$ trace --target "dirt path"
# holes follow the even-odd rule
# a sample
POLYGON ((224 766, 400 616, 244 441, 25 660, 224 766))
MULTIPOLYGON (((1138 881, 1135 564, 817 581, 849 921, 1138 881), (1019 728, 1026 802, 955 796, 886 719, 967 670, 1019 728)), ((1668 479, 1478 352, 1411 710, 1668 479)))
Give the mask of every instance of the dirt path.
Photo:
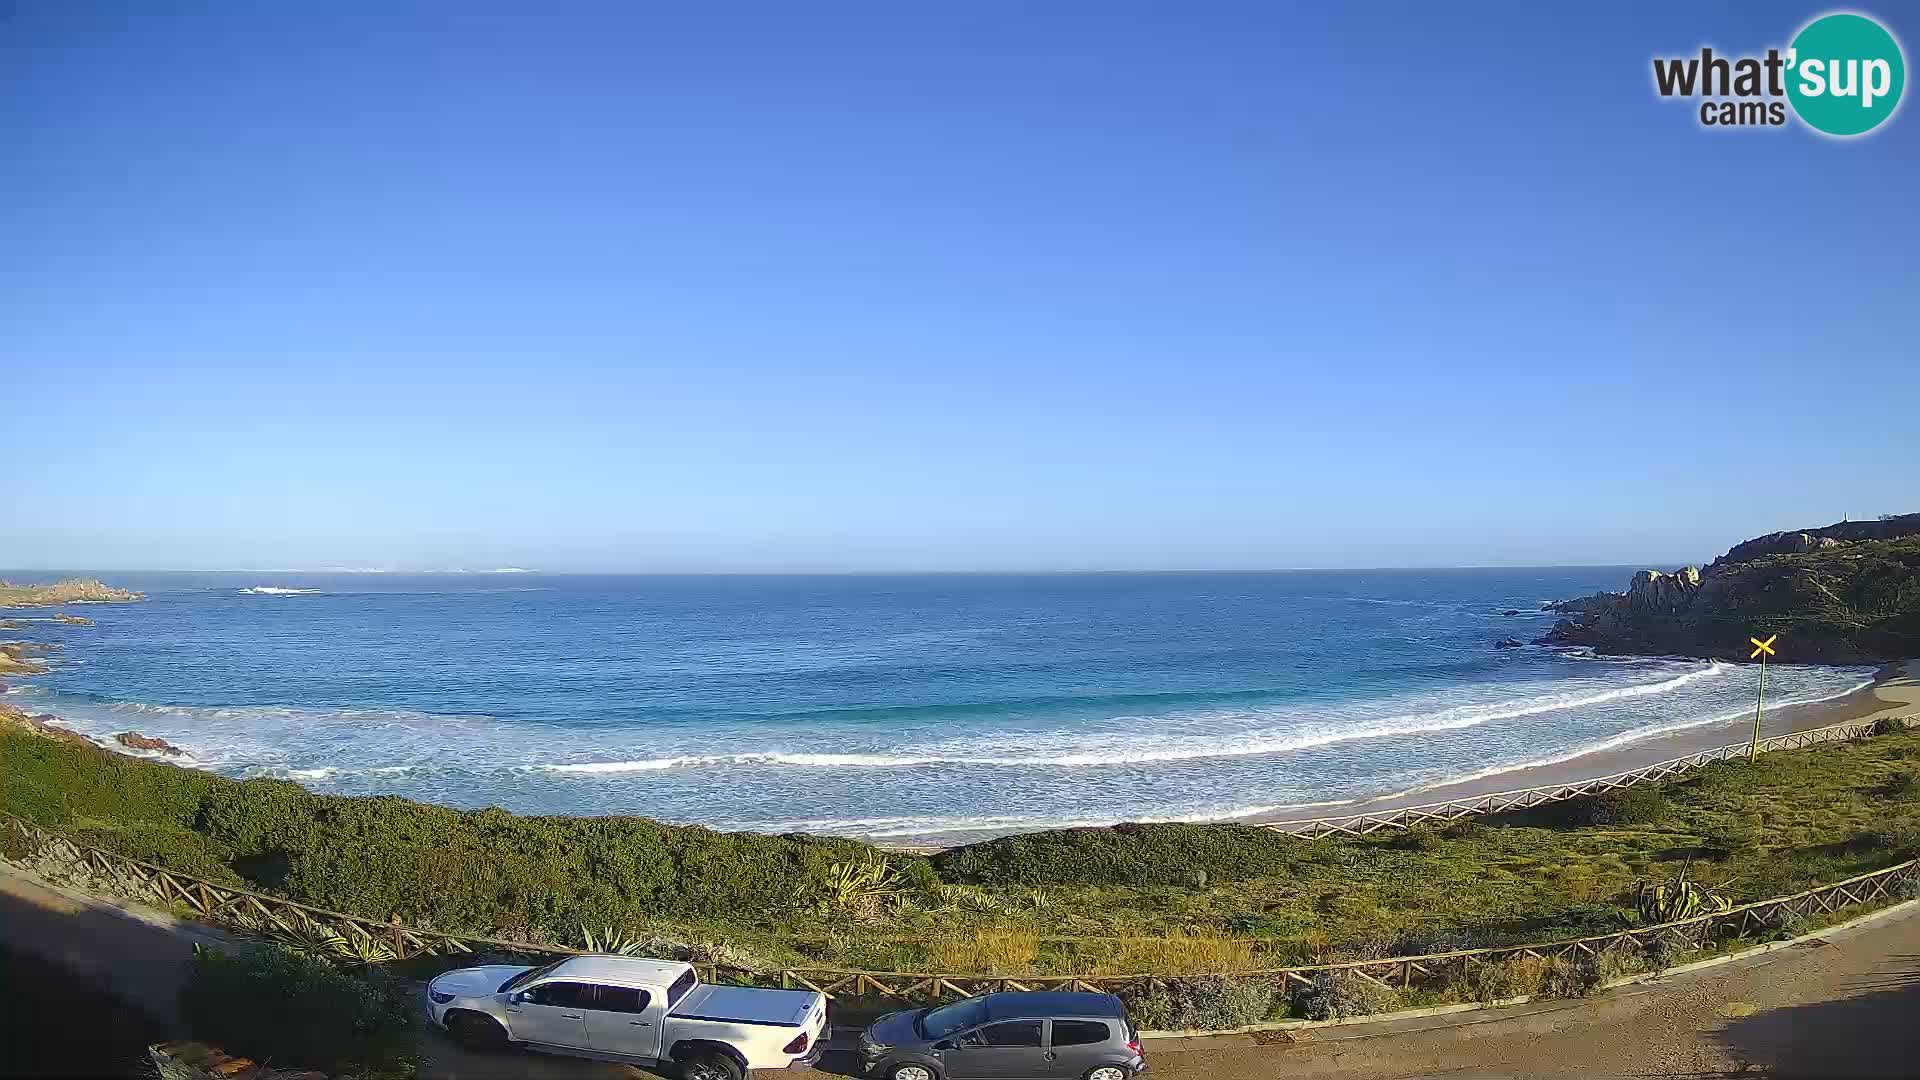
MULTIPOLYGON (((1149 1042, 1150 1076, 1168 1080, 1251 1080, 1305 1076, 1338 1078, 1659 1076, 1705 1077, 1758 1074, 1789 1077, 1913 1076, 1920 1062, 1920 906, 1862 927, 1724 966, 1618 990, 1584 1002, 1561 1002, 1411 1021, 1318 1029, 1296 1044, 1234 1036, 1149 1042)), ((152 1012, 168 1013, 194 941, 209 937, 190 924, 77 897, 0 868, 0 945, 37 956, 67 971, 128 991, 152 1012)), ((449 1080, 645 1078, 644 1070, 529 1054, 471 1055, 437 1034, 428 1036, 428 1075, 449 1080)), ((838 1050, 823 1060, 823 1070, 779 1073, 794 1080, 854 1074, 851 1055, 838 1050)))

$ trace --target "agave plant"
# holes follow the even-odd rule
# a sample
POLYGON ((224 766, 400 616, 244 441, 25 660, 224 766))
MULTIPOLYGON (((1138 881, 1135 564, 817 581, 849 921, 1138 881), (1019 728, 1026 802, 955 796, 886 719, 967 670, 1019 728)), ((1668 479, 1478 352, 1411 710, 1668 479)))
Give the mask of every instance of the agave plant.
POLYGON ((635 932, 615 927, 603 927, 596 931, 593 927, 582 925, 583 948, 586 952, 632 956, 648 950, 649 939, 635 932))
POLYGON ((1672 879, 1640 883, 1635 890, 1635 905, 1642 923, 1648 925, 1658 925, 1729 910, 1733 904, 1726 896, 1689 878, 1684 869, 1672 879))
POLYGON ((344 928, 327 925, 310 919, 303 919, 289 926, 261 927, 270 939, 293 953, 350 967, 361 967, 390 962, 400 958, 400 953, 392 943, 359 927, 348 924, 344 928))
POLYGON ((882 860, 836 863, 829 867, 819 897, 819 905, 824 915, 839 912, 866 915, 875 913, 889 900, 904 892, 907 881, 900 872, 882 860))

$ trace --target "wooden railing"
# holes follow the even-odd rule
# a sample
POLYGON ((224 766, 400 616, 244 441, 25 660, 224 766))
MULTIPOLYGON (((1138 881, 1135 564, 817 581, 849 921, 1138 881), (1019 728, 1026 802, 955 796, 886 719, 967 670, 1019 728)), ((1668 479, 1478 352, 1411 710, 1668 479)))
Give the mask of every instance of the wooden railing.
MULTIPOLYGON (((0 849, 37 870, 85 889, 166 906, 181 905, 198 919, 248 935, 341 943, 343 955, 361 955, 377 961, 480 952, 530 957, 578 954, 581 950, 418 929, 323 909, 251 890, 211 882, 83 844, 24 820, 5 816, 0 826, 8 835, 0 849)), ((1665 954, 1702 948, 1719 939, 1784 928, 1788 916, 1803 919, 1920 892, 1920 859, 1841 881, 1676 922, 1575 939, 1349 962, 1224 972, 1220 978, 1269 980, 1280 986, 1309 985, 1320 975, 1359 979, 1393 990, 1439 989, 1470 975, 1473 967, 1522 959, 1596 961, 1610 955, 1665 954)), ((945 973, 880 972, 827 968, 750 968, 696 963, 705 979, 729 984, 817 990, 832 998, 896 1004, 929 1004, 986 992, 1051 989, 1121 992, 1148 990, 1174 979, 1202 977, 1153 974, 992 976, 945 973)))
MULTIPOLYGON (((1668 778, 1716 762, 1744 757, 1753 749, 1751 741, 1742 741, 1608 775, 1557 785, 1509 790, 1416 805, 1336 816, 1261 823, 1262 827, 1308 837, 1339 834, 1355 836, 1441 824, 1475 816, 1525 808, 1586 795, 1597 794, 1668 778)), ((1762 753, 1858 739, 1889 728, 1920 726, 1920 714, 1868 721, 1853 721, 1761 739, 1756 749, 1762 753)))

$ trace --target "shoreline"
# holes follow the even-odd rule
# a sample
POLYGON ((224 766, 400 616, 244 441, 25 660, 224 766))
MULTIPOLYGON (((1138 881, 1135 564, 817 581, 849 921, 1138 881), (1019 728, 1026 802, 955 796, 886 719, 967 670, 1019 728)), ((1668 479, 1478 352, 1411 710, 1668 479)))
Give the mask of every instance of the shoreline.
MULTIPOLYGON (((1151 814, 1078 824, 1042 824, 952 828, 876 835, 845 831, 820 831, 814 835, 849 838, 895 850, 930 851, 958 847, 1007 836, 1080 828, 1097 829, 1123 824, 1211 824, 1280 825, 1376 813, 1519 790, 1576 783, 1743 741, 1752 730, 1751 713, 1744 717, 1675 722, 1676 730, 1660 731, 1657 713, 1637 730, 1647 732, 1635 741, 1574 751, 1562 759, 1520 763, 1400 790, 1320 803, 1303 803, 1218 818, 1151 814)), ((1884 663, 1866 683, 1827 700, 1770 709, 1764 717, 1762 735, 1772 736, 1845 722, 1920 711, 1920 659, 1884 663)), ((86 735, 56 716, 42 714, 31 719, 48 721, 107 752, 228 775, 197 760, 195 753, 137 733, 86 735)), ((33 677, 47 673, 43 663, 26 670, 0 662, 0 675, 33 677)), ((589 812, 566 815, 587 818, 647 816, 630 813, 589 812)), ((655 818, 669 824, 697 825, 703 822, 655 818)), ((24 658, 0 650, 0 661, 19 661, 24 658)), ((749 827, 715 830, 727 832, 761 832, 749 827)), ((402 795, 427 805, 447 805, 402 795)))
MULTIPOLYGON (((1489 775, 1429 785, 1407 791, 1363 798, 1329 807, 1320 815, 1283 812, 1222 820, 1229 823, 1274 824, 1333 818, 1405 808, 1536 787, 1550 787, 1614 774, 1734 743, 1752 736, 1751 716, 1653 735, 1631 744, 1585 753, 1560 761, 1521 766, 1489 775)), ((1920 659, 1887 663, 1877 670, 1869 684, 1830 700, 1769 710, 1763 715, 1760 736, 1764 738, 1833 725, 1920 712, 1920 659)))

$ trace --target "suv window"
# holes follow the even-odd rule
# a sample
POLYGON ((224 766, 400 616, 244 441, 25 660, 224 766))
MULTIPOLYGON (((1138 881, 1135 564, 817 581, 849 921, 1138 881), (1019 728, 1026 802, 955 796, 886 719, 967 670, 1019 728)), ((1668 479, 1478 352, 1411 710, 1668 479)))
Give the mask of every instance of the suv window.
POLYGON ((1053 1026, 1053 1045, 1057 1047, 1096 1044, 1105 1042, 1112 1036, 1107 1024, 1099 1021, 1077 1020, 1055 1020, 1053 1026))
POLYGON ((543 1006, 567 1008, 592 1008, 593 986, 586 984, 559 981, 540 984, 527 993, 529 1003, 543 1006))
POLYGON ((667 1007, 670 1009, 679 1002, 682 997, 697 984, 697 976, 693 970, 689 969, 673 982, 667 992, 667 1007))
POLYGON ((1042 1045, 1042 1022, 1022 1020, 992 1024, 973 1033, 967 1039, 968 1044, 1002 1047, 1038 1047, 1042 1045))
POLYGON ((592 1007, 600 1011, 637 1014, 645 1012, 650 1002, 650 994, 646 991, 638 988, 597 985, 597 1003, 592 1007))

